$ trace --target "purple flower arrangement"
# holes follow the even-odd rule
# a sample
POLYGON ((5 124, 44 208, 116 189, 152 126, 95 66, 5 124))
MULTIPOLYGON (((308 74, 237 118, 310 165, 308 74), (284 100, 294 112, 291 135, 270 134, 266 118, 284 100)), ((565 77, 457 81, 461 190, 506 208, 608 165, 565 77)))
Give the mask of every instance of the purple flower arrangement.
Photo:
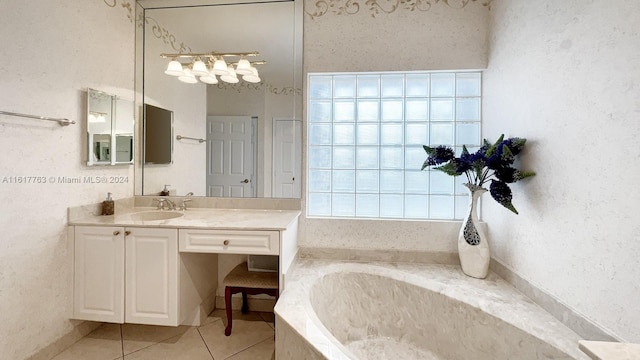
POLYGON ((431 147, 423 146, 428 156, 422 166, 421 170, 434 165, 433 169, 439 170, 451 176, 458 176, 465 174, 468 181, 465 185, 472 191, 482 189, 484 184, 490 182, 489 189, 491 196, 499 203, 516 214, 519 214, 512 203, 512 192, 508 184, 530 177, 535 176, 535 172, 521 171, 514 167, 516 156, 521 152, 527 140, 523 138, 510 138, 505 140, 502 134, 499 139, 493 144, 484 139, 482 146, 474 153, 470 153, 465 145, 460 156, 456 158, 454 151, 450 147, 442 146, 431 147))

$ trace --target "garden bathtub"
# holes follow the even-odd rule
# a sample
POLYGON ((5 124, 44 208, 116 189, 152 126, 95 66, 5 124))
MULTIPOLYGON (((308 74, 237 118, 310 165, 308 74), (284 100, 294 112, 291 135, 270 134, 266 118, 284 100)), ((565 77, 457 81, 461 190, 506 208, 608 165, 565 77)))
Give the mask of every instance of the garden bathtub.
POLYGON ((276 306, 276 359, 281 360, 344 359, 499 360, 560 359, 588 359, 578 348, 578 336, 495 274, 490 274, 487 279, 480 280, 464 276, 458 266, 446 265, 363 263, 303 259, 298 261, 294 271, 288 275, 285 289, 276 306))

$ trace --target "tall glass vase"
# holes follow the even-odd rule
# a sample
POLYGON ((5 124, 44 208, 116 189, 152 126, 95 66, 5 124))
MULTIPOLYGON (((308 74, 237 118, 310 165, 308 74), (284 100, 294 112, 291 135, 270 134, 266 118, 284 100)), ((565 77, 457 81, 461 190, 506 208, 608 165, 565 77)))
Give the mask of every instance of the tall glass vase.
POLYGON ((490 261, 490 252, 484 228, 480 227, 477 212, 478 198, 488 190, 472 184, 464 184, 470 190, 470 201, 468 211, 459 233, 458 240, 458 249, 461 266, 464 273, 469 276, 482 279, 487 277, 490 261))

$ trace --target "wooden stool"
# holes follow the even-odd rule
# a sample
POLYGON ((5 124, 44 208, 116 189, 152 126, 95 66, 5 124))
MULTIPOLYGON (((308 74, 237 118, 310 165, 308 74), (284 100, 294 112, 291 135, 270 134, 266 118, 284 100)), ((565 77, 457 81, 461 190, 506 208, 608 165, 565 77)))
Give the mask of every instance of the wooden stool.
POLYGON ((261 272, 249 271, 246 262, 235 267, 224 279, 223 284, 225 287, 225 302, 227 319, 228 323, 225 330, 225 335, 228 336, 231 334, 232 326, 232 310, 231 299, 233 294, 241 292, 243 300, 242 313, 247 313, 248 309, 247 302, 247 294, 253 295, 260 294, 267 294, 275 297, 277 302, 279 296, 278 277, 278 272, 261 272))

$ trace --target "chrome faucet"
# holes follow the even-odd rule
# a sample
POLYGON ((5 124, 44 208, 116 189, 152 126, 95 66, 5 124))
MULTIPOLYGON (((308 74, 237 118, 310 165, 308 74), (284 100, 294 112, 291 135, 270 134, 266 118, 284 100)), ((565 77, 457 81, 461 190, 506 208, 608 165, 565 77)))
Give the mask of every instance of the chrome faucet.
POLYGON ((180 210, 184 211, 187 210, 187 202, 189 202, 193 200, 188 198, 194 195, 194 193, 192 192, 190 192, 185 195, 186 198, 182 199, 182 204, 181 202, 180 210))
POLYGON ((165 198, 156 198, 155 201, 158 201, 158 205, 157 209, 160 210, 175 210, 176 206, 174 202, 169 199, 165 198))
POLYGON ((166 200, 168 199, 162 198, 156 198, 152 200, 159 202, 158 203, 157 209, 160 210, 165 210, 166 204, 166 200))
POLYGON ((172 200, 168 199, 166 199, 166 202, 168 206, 168 210, 176 210, 176 205, 172 200))

